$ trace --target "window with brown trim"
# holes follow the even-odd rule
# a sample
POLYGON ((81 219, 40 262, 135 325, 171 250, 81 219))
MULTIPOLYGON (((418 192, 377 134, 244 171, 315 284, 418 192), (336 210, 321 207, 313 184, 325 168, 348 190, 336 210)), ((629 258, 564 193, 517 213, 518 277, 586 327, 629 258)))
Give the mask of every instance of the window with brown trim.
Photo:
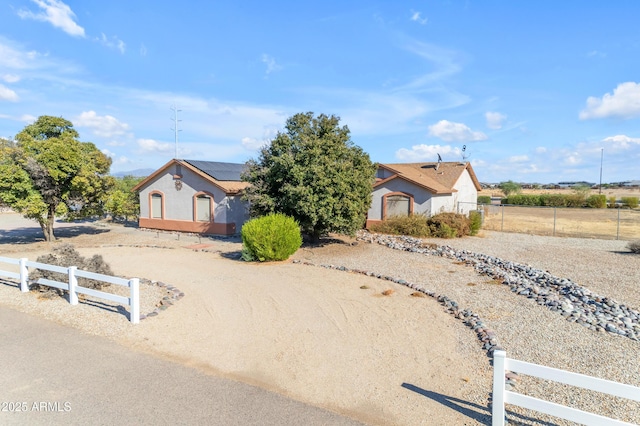
POLYGON ((151 194, 151 210, 150 214, 151 218, 156 219, 162 219, 162 210, 163 198, 162 194, 156 193, 151 194))
POLYGON ((196 210, 196 220, 202 222, 211 222, 211 203, 212 199, 209 195, 201 194, 196 197, 196 204, 195 202, 196 210))
POLYGON ((410 205, 411 201, 410 197, 403 195, 390 195, 386 197, 386 217, 399 216, 409 216, 411 211, 410 205))

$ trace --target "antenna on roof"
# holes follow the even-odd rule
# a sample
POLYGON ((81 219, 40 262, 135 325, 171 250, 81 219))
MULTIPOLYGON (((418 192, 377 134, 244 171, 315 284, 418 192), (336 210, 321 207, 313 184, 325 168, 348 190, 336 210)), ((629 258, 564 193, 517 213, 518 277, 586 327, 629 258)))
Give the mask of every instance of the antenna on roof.
POLYGON ((170 109, 175 112, 174 113, 174 117, 170 118, 174 121, 174 127, 171 129, 175 131, 174 132, 175 136, 174 135, 175 143, 175 157, 173 158, 177 159, 178 155, 178 132, 182 130, 180 129, 179 128, 179 124, 182 120, 178 120, 178 113, 182 111, 174 104, 175 105, 172 105, 170 109))
POLYGON ((439 168, 440 164, 442 161, 442 159, 439 153, 437 154, 438 158, 438 161, 435 168, 436 172, 439 168))
POLYGON ((463 163, 466 163, 469 156, 468 152, 467 154, 466 151, 466 145, 463 145, 462 150, 462 157, 463 163))

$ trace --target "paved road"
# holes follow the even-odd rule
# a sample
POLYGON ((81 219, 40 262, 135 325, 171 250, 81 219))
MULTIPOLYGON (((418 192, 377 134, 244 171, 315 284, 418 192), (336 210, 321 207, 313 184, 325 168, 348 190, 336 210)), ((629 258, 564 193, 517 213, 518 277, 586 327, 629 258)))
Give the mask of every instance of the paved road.
POLYGON ((83 334, 77 330, 0 306, 0 425, 76 424, 91 425, 131 424, 248 425, 359 425, 359 423, 327 411, 288 399, 280 395, 248 385, 208 375, 192 369, 125 348, 103 338, 83 334))

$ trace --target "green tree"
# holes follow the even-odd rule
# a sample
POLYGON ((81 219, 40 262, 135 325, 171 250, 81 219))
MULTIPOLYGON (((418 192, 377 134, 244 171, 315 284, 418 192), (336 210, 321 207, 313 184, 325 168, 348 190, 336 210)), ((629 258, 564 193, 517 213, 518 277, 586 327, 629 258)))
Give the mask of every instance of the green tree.
POLYGON ((128 175, 121 178, 116 178, 114 187, 106 194, 104 208, 106 213, 110 214, 114 220, 121 220, 128 221, 129 217, 137 217, 140 211, 139 202, 139 197, 137 192, 132 191, 133 187, 145 178, 128 175))
POLYGON ((322 114, 316 117, 312 112, 296 114, 287 120, 284 131, 278 133, 268 146, 262 148, 258 160, 249 160, 243 179, 252 185, 245 191, 245 199, 250 202, 251 215, 255 217, 271 213, 281 213, 294 218, 300 224, 302 231, 316 240, 330 232, 352 234, 364 225, 366 214, 371 204, 371 196, 376 167, 365 152, 351 141, 348 126, 339 127, 339 117, 322 114))
POLYGON ((517 183, 510 180, 505 182, 501 182, 498 186, 507 197, 512 194, 516 194, 521 192, 522 188, 520 184, 517 183))
POLYGON ((53 227, 56 215, 70 218, 86 217, 101 212, 103 196, 113 184, 113 178, 108 176, 111 160, 97 149, 93 143, 77 141, 79 136, 72 123, 60 117, 41 116, 32 124, 25 127, 16 137, 16 142, 3 143, 0 153, 0 200, 25 217, 37 221, 42 229, 46 241, 51 241, 55 239, 53 227))

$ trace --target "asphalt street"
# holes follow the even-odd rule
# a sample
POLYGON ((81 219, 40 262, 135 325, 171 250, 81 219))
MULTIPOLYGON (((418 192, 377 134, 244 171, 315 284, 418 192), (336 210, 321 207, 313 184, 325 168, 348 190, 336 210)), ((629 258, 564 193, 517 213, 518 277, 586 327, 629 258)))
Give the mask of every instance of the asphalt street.
POLYGON ((254 386, 206 374, 197 370, 130 349, 103 338, 85 334, 75 329, 0 306, 0 425, 38 425, 42 424, 89 425, 137 424, 172 425, 357 425, 361 423, 322 409, 304 404, 254 386))

